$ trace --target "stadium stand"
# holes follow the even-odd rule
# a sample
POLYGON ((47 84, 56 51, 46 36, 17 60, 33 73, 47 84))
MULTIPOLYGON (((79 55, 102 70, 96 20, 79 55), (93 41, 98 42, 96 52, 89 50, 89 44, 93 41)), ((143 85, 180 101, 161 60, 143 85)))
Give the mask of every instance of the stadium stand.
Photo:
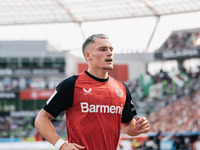
POLYGON ((188 72, 185 70, 173 73, 161 70, 159 73, 153 76, 148 73, 143 75, 139 78, 133 82, 129 82, 129 88, 131 89, 131 93, 136 105, 139 116, 142 114, 147 117, 150 122, 151 126, 151 133, 146 136, 148 136, 148 140, 143 139, 142 142, 137 142, 141 139, 133 138, 125 138, 128 139, 135 140, 137 141, 135 145, 138 149, 146 149, 144 148, 157 149, 158 147, 158 140, 157 133, 160 133, 160 142, 164 150, 168 145, 170 150, 174 147, 182 149, 192 149, 196 142, 200 133, 200 99, 199 101, 200 93, 200 71, 194 73, 188 72))
MULTIPOLYGON (((40 140, 36 134, 37 133, 33 123, 36 115, 39 109, 43 106, 45 102, 53 92, 56 86, 65 76, 65 52, 58 52, 45 41, 0 41, 0 142, 13 141, 29 141, 40 140)), ((57 120, 53 121, 56 125, 57 120)), ((58 120, 61 120, 59 116, 58 120)), ((59 126, 57 129, 59 130, 59 126)), ((64 131, 62 135, 65 133, 64 131)))
POLYGON ((17 116, 13 116, 9 115, 9 116, 0 117, 0 133, 0 138, 25 138, 25 139, 29 137, 29 133, 33 128, 33 121, 34 116, 30 117, 29 116, 25 117, 24 116, 24 115, 17 116))
POLYGON ((149 147, 151 149, 157 149, 159 144, 162 149, 195 149, 195 145, 198 141, 198 137, 200 133, 200 110, 199 112, 200 104, 199 98, 200 96, 200 67, 197 66, 196 72, 189 70, 185 69, 183 64, 184 60, 199 57, 199 45, 197 45, 199 37, 199 29, 190 30, 177 31, 172 34, 155 54, 156 59, 164 61, 169 59, 178 61, 179 65, 179 70, 176 70, 168 72, 161 69, 156 75, 152 75, 148 72, 140 76, 137 80, 133 81, 129 81, 128 84, 132 94, 132 96, 135 101, 137 108, 139 114, 142 114, 147 117, 151 125, 152 135, 149 134, 149 140, 145 142, 145 140, 136 147, 144 149, 145 147, 149 147), (172 57, 166 58, 162 56, 168 56, 163 53, 170 53, 172 57), (183 53, 184 49, 188 53, 183 53), (190 55, 191 52, 196 55, 190 55), (157 137, 160 132, 159 138, 157 137), (191 49, 195 51, 194 53, 191 49))
POLYGON ((55 87, 65 76, 65 58, 66 52, 59 52, 46 41, 0 41, 0 111, 17 110, 35 110, 41 108, 41 104, 44 102, 38 101, 32 102, 37 99, 46 100, 50 94, 51 95, 55 87))
POLYGON ((184 30, 178 31, 173 32, 167 40, 161 47, 158 51, 175 50, 185 49, 196 48, 200 47, 200 29, 192 29, 188 30, 184 30))

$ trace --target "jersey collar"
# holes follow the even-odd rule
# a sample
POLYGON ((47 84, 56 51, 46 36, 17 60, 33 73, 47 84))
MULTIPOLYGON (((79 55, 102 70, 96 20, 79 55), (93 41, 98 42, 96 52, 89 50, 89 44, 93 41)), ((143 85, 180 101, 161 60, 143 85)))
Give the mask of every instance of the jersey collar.
POLYGON ((108 78, 104 79, 98 78, 94 76, 87 71, 85 71, 86 74, 93 79, 100 82, 107 82, 109 78, 109 75, 108 78))

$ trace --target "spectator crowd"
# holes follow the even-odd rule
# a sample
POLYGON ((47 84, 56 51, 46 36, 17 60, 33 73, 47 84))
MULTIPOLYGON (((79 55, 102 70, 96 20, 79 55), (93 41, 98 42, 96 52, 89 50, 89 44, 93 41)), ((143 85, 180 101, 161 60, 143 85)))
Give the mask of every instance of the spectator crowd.
POLYGON ((200 47, 200 29, 196 30, 192 30, 178 31, 172 33, 172 34, 162 46, 160 49, 161 51, 166 50, 179 50, 183 49, 198 48, 200 47))

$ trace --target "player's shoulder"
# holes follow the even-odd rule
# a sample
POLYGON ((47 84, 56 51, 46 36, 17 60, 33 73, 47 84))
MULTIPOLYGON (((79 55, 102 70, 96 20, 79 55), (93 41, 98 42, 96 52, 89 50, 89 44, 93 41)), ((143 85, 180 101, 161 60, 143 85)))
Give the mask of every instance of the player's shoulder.
POLYGON ((116 78, 109 76, 110 79, 116 82, 121 84, 126 85, 124 82, 116 78))
POLYGON ((76 81, 80 76, 84 76, 85 74, 86 73, 82 72, 81 73, 70 76, 61 81, 60 84, 65 84, 63 85, 68 84, 74 84, 76 81))
POLYGON ((58 84, 57 88, 62 87, 73 85, 74 85, 76 81, 79 76, 80 75, 73 75, 71 76, 70 76, 64 79, 58 84))
POLYGON ((61 83, 65 83, 72 82, 76 81, 79 76, 80 75, 73 75, 71 76, 70 76, 66 78, 62 81, 61 82, 61 83))
POLYGON ((119 84, 121 84, 127 88, 127 87, 126 83, 116 78, 109 76, 110 78, 119 84))

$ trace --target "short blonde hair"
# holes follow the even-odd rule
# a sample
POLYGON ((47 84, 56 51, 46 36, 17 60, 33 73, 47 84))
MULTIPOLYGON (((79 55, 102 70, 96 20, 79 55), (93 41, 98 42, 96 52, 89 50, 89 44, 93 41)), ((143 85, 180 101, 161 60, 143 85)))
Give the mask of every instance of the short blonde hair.
POLYGON ((85 49, 87 46, 88 45, 91 43, 94 43, 95 41, 95 39, 109 39, 107 35, 103 34, 94 34, 90 36, 85 40, 85 41, 82 46, 82 52, 84 55, 85 49))

